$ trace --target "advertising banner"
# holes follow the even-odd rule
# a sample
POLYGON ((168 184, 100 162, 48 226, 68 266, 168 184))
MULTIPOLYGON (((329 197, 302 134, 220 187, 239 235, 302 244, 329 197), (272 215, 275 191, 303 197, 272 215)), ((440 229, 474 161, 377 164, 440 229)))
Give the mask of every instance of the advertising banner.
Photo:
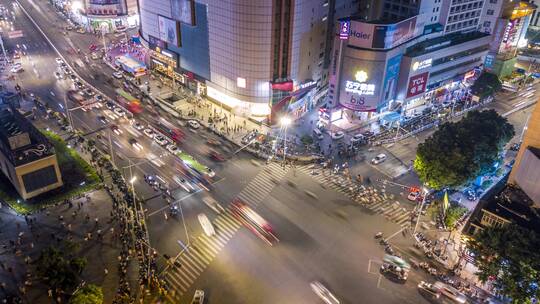
POLYGON ((376 111, 379 102, 381 98, 381 90, 384 72, 385 61, 372 61, 362 60, 350 57, 344 57, 342 67, 339 88, 340 92, 339 99, 340 104, 344 107, 352 110, 365 112, 376 111))
POLYGON ((160 15, 158 15, 158 19, 159 39, 168 43, 176 46, 180 46, 180 30, 179 23, 176 21, 160 15))
POLYGON ((397 87, 397 84, 402 56, 402 54, 398 54, 387 61, 387 63, 384 81, 383 88, 383 101, 387 101, 393 98, 395 91, 397 87))
POLYGON ((428 76, 429 76, 429 72, 426 72, 413 76, 409 79, 409 85, 408 83, 406 98, 410 98, 418 95, 426 91, 428 76))
POLYGON ((157 49, 155 48, 166 49, 167 47, 167 43, 151 35, 148 35, 148 41, 150 49, 155 50, 157 49))
POLYGON ((172 18, 185 24, 191 25, 195 25, 195 4, 193 0, 171 0, 171 12, 172 18))
POLYGON ((373 48, 382 49, 387 49, 392 48, 401 44, 415 37, 417 16, 413 17, 395 24, 385 25, 379 25, 375 26, 374 33, 373 44, 373 48))

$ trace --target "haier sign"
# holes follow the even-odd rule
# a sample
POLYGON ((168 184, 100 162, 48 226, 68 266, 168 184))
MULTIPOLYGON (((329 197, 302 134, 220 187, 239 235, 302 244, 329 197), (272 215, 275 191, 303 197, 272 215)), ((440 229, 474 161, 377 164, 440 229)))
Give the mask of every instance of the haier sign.
POLYGON ((361 22, 351 21, 350 24, 349 39, 348 44, 351 45, 364 48, 372 48, 373 37, 374 25, 361 22))

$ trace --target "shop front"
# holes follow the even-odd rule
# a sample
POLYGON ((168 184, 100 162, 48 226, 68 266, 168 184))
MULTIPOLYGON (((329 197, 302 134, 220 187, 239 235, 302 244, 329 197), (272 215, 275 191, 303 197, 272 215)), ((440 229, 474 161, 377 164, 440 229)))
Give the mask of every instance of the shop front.
MULTIPOLYGON (((201 96, 206 96, 207 90, 205 83, 196 79, 194 74, 191 72, 180 73, 178 68, 179 64, 179 57, 177 54, 162 48, 156 44, 160 42, 152 41, 150 44, 150 49, 149 53, 150 63, 149 62, 150 69, 160 75, 167 77, 173 81, 173 85, 180 84, 201 96)), ((166 42, 161 42, 161 46, 166 47, 166 42)))
POLYGON ((312 80, 307 80, 295 86, 293 81, 272 84, 272 89, 273 95, 271 107, 270 121, 274 124, 278 122, 279 117, 286 116, 294 120, 299 118, 314 108, 316 101, 315 96, 317 83, 312 80))

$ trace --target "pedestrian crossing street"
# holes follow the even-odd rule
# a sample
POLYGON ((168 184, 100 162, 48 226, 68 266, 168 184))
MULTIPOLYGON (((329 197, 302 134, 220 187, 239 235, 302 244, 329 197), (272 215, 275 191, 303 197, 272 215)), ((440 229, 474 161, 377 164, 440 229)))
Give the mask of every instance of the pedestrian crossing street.
MULTIPOLYGON (((179 303, 180 299, 189 289, 192 285, 235 234, 242 225, 234 216, 230 210, 226 208, 226 211, 215 218, 213 222, 216 234, 210 237, 203 234, 192 240, 188 250, 184 251, 177 259, 181 266, 170 266, 162 276, 169 286, 169 292, 166 296, 168 302, 173 303, 179 303)), ((273 189, 286 174, 290 168, 282 168, 278 163, 271 163, 263 168, 258 174, 240 193, 237 197, 252 208, 257 207, 270 193, 273 189)))
POLYGON ((359 186, 349 179, 339 175, 335 175, 327 173, 323 173, 321 169, 314 169, 313 165, 298 166, 296 170, 311 177, 320 183, 322 187, 329 188, 345 195, 352 200, 378 214, 382 215, 388 220, 398 224, 403 227, 410 226, 412 212, 401 206, 399 202, 392 198, 392 196, 385 193, 385 189, 378 190, 372 187, 359 186))

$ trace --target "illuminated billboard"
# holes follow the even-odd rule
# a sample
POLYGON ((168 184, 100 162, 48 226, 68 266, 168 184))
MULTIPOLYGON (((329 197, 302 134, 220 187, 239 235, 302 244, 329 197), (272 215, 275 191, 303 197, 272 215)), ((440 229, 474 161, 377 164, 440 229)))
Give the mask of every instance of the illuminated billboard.
POLYGON ((347 40, 349 37, 350 25, 350 21, 340 21, 340 29, 339 36, 340 40, 347 40))
POLYGON ((344 31, 347 27, 350 28, 348 37, 349 45, 365 48, 380 49, 390 49, 404 43, 417 36, 420 30, 423 29, 423 24, 417 24, 417 18, 416 16, 394 24, 372 24, 352 20, 348 25, 343 21, 340 22, 340 30, 339 37, 343 40, 344 31))
POLYGON ((163 41, 176 46, 180 46, 180 27, 178 22, 176 21, 160 15, 158 15, 158 19, 159 39, 163 41))
POLYGON ((368 112, 377 110, 377 106, 380 100, 381 90, 381 85, 383 78, 385 65, 385 61, 370 61, 357 59, 350 57, 344 57, 342 67, 339 88, 340 92, 339 97, 339 102, 344 107, 356 111, 368 112))
POLYGON ((195 4, 193 0, 171 0, 171 12, 172 18, 185 24, 191 25, 195 25, 195 4))
POLYGON ((425 72, 420 74, 410 77, 409 82, 407 89, 407 91, 406 98, 410 98, 418 95, 425 92, 426 91, 429 72, 425 72))

